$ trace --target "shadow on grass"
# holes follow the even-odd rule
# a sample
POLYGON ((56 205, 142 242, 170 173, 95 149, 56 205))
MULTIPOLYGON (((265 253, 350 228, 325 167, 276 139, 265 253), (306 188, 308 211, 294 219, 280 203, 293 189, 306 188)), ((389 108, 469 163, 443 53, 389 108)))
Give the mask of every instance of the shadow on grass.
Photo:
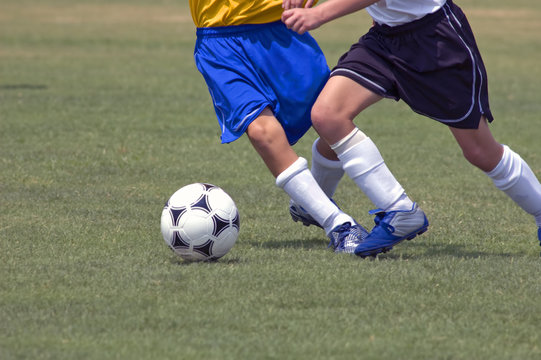
POLYGON ((38 84, 0 84, 0 90, 44 90, 48 88, 46 85, 38 84))
POLYGON ((405 253, 396 251, 396 248, 387 253, 378 255, 379 260, 387 259, 392 260, 398 259, 405 260, 414 260, 438 257, 452 256, 461 259, 470 259, 494 257, 509 258, 517 255, 516 254, 506 253, 498 253, 468 249, 465 245, 459 244, 447 244, 443 245, 439 244, 432 244, 416 242, 411 242, 406 245, 412 248, 416 248, 419 250, 412 253, 405 253))
POLYGON ((215 264, 222 264, 220 265, 229 264, 238 264, 242 262, 240 258, 233 257, 229 257, 226 255, 225 257, 216 260, 202 261, 191 261, 185 260, 177 256, 170 257, 170 263, 174 265, 183 266, 193 266, 201 264, 207 264, 211 266, 215 264))
MULTIPOLYGON (((487 251, 473 250, 462 244, 432 244, 416 240, 405 243, 399 244, 390 251, 386 253, 380 254, 376 257, 380 260, 415 260, 439 257, 448 257, 450 256, 458 258, 469 259, 493 257, 508 258, 516 256, 518 254, 506 253, 496 253, 492 251, 487 251), (408 247, 414 251, 398 251, 401 246, 408 247)), ((274 249, 301 249, 305 250, 316 249, 325 249, 328 244, 325 240, 320 237, 305 239, 257 242, 252 240, 250 244, 255 247, 274 249)), ((374 260, 374 257, 367 257, 363 260, 374 260)))
POLYGON ((315 238, 303 239, 297 239, 274 241, 275 240, 259 242, 253 241, 248 241, 252 246, 273 249, 287 248, 306 249, 304 250, 313 249, 324 249, 327 247, 328 243, 324 238, 320 237, 315 238))

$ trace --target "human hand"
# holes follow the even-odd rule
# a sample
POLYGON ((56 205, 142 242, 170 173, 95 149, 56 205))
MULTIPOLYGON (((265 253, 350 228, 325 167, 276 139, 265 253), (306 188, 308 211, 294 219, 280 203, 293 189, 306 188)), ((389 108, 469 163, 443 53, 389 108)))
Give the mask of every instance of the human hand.
POLYGON ((302 35, 306 32, 317 28, 324 23, 322 18, 318 15, 317 7, 315 8, 297 8, 284 10, 281 19, 284 24, 290 29, 302 35))
POLYGON ((306 0, 304 7, 303 4, 305 0, 283 0, 282 8, 285 9, 299 8, 303 7, 308 8, 313 6, 315 0, 306 0))

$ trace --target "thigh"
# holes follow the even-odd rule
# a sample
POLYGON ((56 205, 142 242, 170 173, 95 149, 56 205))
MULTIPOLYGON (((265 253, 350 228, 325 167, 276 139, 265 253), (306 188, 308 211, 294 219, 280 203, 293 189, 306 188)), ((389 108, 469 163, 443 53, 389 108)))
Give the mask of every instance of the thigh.
POLYGON ((315 103, 312 113, 312 118, 315 130, 330 144, 335 143, 351 132, 355 126, 353 122, 354 118, 362 111, 369 106, 380 100, 382 97, 363 86, 357 82, 347 77, 341 76, 332 76, 323 89, 315 103))
POLYGON ((328 81, 317 100, 320 103, 324 103, 331 107, 336 111, 347 115, 347 117, 352 118, 356 116, 363 110, 381 99, 382 97, 358 83, 347 77, 341 76, 333 76, 328 81))

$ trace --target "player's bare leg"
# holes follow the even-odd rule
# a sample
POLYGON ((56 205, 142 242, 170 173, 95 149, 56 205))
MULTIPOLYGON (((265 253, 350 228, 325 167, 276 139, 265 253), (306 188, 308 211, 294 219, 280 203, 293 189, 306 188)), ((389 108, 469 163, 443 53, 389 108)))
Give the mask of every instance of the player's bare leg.
POLYGON ((340 210, 327 196, 320 188, 309 170, 306 159, 298 156, 288 143, 284 130, 270 109, 266 108, 257 119, 250 124, 246 133, 254 147, 276 179, 276 184, 280 187, 298 204, 308 211, 322 228, 326 231, 336 252, 343 252, 352 253, 360 242, 366 237, 367 231, 356 223, 354 219, 340 210))
MULTIPOLYGON (((312 118, 313 126, 321 137, 330 145, 337 143, 354 130, 355 126, 353 122, 354 118, 365 109, 371 105, 379 101, 382 97, 372 92, 350 79, 342 76, 333 76, 328 81, 318 98, 312 109, 312 118)), ((322 146, 321 150, 324 151, 322 146)))
POLYGON ((463 129, 449 128, 460 146, 466 159, 471 163, 485 172, 492 180, 495 186, 506 194, 526 212, 534 216, 538 229, 538 238, 541 243, 541 184, 526 162, 516 153, 511 150, 508 146, 502 145, 495 140, 485 119, 481 118, 479 129, 463 129))
MULTIPOLYGON (((377 215, 374 220, 376 224, 367 238, 356 248, 355 253, 362 257, 375 255, 389 250, 396 244, 406 239, 411 239, 427 230, 428 222, 424 213, 406 194, 404 190, 387 167, 378 149, 371 139, 358 129, 353 122, 354 118, 365 109, 383 98, 350 79, 342 76, 335 76, 330 78, 317 100, 312 110, 313 126, 320 135, 330 146, 342 163, 343 168, 348 175, 374 204, 378 209, 370 213, 377 215)), ((320 151, 321 155, 328 153, 328 149, 322 146, 320 151)))
POLYGON ((282 127, 269 108, 265 108, 256 120, 249 125, 246 133, 252 145, 261 157, 272 174, 275 178, 297 160, 298 156, 289 144, 284 131, 282 127))
POLYGON ((461 129, 449 127, 457 142, 461 148, 464 156, 470 163, 486 172, 490 171, 496 167, 502 158, 503 152, 503 146, 495 140, 484 117, 480 121, 478 129, 461 129))

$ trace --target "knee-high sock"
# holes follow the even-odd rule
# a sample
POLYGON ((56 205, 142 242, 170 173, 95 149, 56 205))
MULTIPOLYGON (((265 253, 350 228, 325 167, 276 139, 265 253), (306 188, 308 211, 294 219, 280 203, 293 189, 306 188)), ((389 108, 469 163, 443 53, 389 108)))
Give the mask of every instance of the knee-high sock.
POLYGON ((321 189, 313 177, 308 167, 307 160, 301 157, 280 174, 276 177, 276 184, 286 192, 295 203, 303 207, 325 230, 326 234, 329 234, 333 228, 347 222, 354 224, 355 222, 351 217, 340 210, 321 189))
POLYGON ((312 162, 311 171, 314 178, 321 188, 329 198, 332 198, 340 181, 344 174, 341 161, 338 160, 334 161, 326 158, 319 153, 316 146, 317 142, 322 140, 318 138, 314 142, 312 148, 312 162))
POLYGON ((508 146, 504 145, 504 152, 502 158, 497 166, 491 171, 486 173, 492 180, 495 186, 504 192, 524 210, 535 217, 537 226, 541 227, 541 185, 539 181, 528 165, 518 154, 511 150, 508 146))
POLYGON ((356 127, 348 136, 331 146, 341 161, 344 169, 347 174, 378 208, 385 211, 394 210, 411 210, 413 203, 406 194, 403 188, 395 178, 386 165, 378 149, 371 139, 369 138, 356 127))

